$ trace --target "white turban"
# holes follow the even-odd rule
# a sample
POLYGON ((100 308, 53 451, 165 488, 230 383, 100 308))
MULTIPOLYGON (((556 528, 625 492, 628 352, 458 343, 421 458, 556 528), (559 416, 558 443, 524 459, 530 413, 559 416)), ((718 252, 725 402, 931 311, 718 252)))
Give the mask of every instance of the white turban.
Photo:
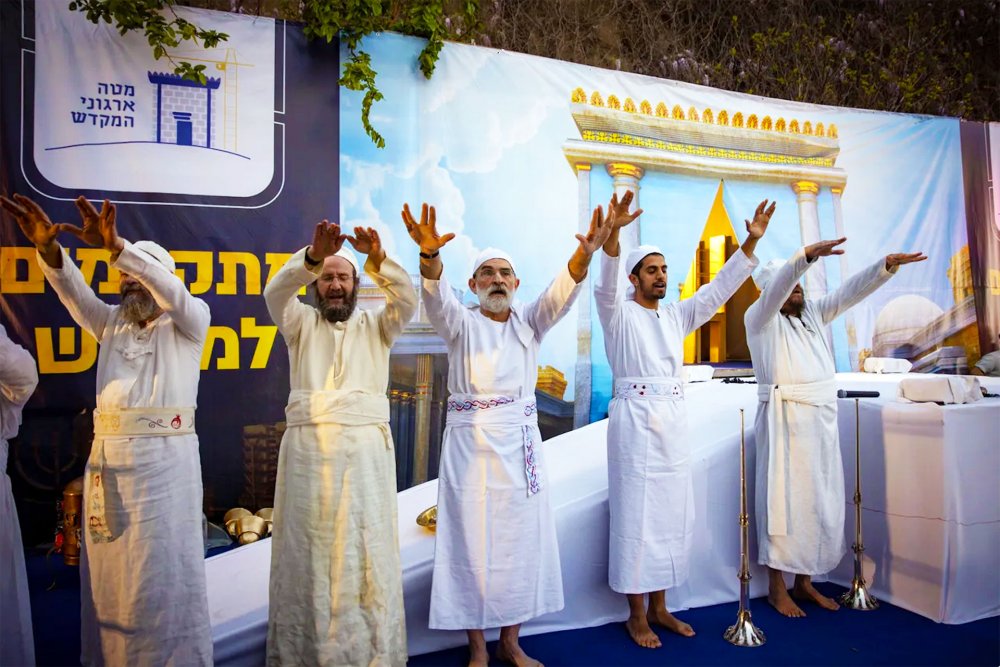
POLYGON ((659 247, 652 245, 640 245, 629 252, 626 261, 625 269, 630 275, 637 265, 647 256, 653 254, 664 255, 659 247))
POLYGON ((346 244, 337 251, 335 255, 348 261, 354 269, 356 275, 360 275, 360 266, 354 252, 348 248, 346 244))
POLYGON ((176 263, 168 251, 158 244, 154 242, 146 240, 142 240, 133 243, 132 245, 135 249, 143 252, 151 257, 165 267, 171 272, 175 272, 176 263))
POLYGON ((473 267, 473 276, 483 264, 493 259, 501 259, 506 261, 510 264, 511 270, 517 273, 513 259, 509 254, 496 248, 491 247, 483 250, 475 259, 473 267))
POLYGON ((772 259, 761 268, 753 278, 758 290, 763 291, 781 268, 786 264, 786 260, 772 259))

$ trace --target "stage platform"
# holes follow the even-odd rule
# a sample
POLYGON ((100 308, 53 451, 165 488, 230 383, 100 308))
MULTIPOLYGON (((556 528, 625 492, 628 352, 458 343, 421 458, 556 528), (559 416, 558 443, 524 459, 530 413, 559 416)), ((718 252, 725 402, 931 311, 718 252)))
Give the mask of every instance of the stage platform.
MULTIPOLYGON (((876 389, 883 398, 862 401, 862 446, 864 450, 865 539, 875 594, 936 621, 963 622, 1000 614, 1000 464, 997 429, 1000 424, 1000 398, 986 399, 970 406, 902 405, 895 400, 900 375, 838 374, 840 389, 876 389), (910 442, 920 447, 904 452, 910 442)), ((757 400, 755 384, 727 384, 716 380, 686 386, 695 488, 696 519, 691 578, 686 585, 667 593, 672 610, 710 606, 738 599, 738 460, 740 409, 745 410, 748 471, 754 471, 753 423, 757 400)), ((543 449, 559 537, 566 603, 565 609, 524 624, 523 636, 602 625, 626 618, 626 601, 607 587, 608 521, 605 420, 546 441, 543 449)), ((270 542, 266 540, 206 560, 216 665, 262 664, 265 643, 270 542)), ((399 521, 409 652, 414 656, 465 644, 465 633, 432 631, 427 628, 434 536, 415 524, 416 515, 436 502, 436 480, 399 493, 399 521)), ((854 401, 840 401, 841 440, 845 469, 848 544, 853 543, 854 441, 854 401)), ((766 575, 761 567, 753 565, 752 596, 766 593, 766 575)), ((850 583, 850 553, 830 578, 840 583, 850 583)), ((988 379, 983 384, 1000 394, 1000 380, 988 379)), ((755 534, 751 529, 751 554, 756 555, 755 534)), ((752 472, 748 500, 753 508, 752 472)))

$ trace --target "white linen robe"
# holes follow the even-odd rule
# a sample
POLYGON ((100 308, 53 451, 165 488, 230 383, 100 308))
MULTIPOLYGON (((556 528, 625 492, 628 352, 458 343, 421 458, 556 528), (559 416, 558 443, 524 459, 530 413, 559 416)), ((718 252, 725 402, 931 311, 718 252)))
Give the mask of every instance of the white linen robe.
MULTIPOLYGON (((90 506, 85 502, 81 564, 81 662, 85 665, 209 665, 212 661, 212 642, 206 595, 202 517, 202 481, 197 434, 162 437, 95 437, 85 476, 84 500, 88 498, 91 473, 100 466, 98 453, 103 447, 106 518, 115 539, 105 543, 93 543, 88 529, 90 506)), ((164 312, 143 329, 122 319, 117 305, 109 305, 96 296, 64 250, 61 269, 51 268, 38 256, 41 269, 74 320, 100 343, 97 365, 97 411, 110 413, 123 408, 196 408, 200 362, 210 320, 209 305, 189 293, 182 281, 149 255, 127 244, 113 265, 145 285, 164 312)))
POLYGON ((301 287, 315 281, 323 268, 305 269, 303 248, 276 274, 264 291, 268 310, 285 339, 289 352, 291 393, 286 411, 288 424, 280 447, 274 509, 267 648, 267 665, 356 666, 394 666, 406 664, 407 657, 398 534, 394 447, 389 428, 388 376, 390 348, 416 310, 418 300, 409 275, 394 261, 386 257, 377 272, 370 260, 364 268, 387 297, 386 306, 376 310, 355 310, 346 322, 329 323, 315 307, 300 302, 296 296, 301 287))
MULTIPOLYGON (((694 507, 689 443, 686 432, 686 412, 683 400, 649 400, 614 397, 610 403, 607 435, 610 515, 609 586, 617 592, 631 594, 663 590, 683 584, 687 580, 694 519, 694 507)), ((601 272, 595 288, 596 305, 605 336, 605 349, 614 378, 680 378, 683 362, 685 337, 709 320, 750 275, 758 261, 738 249, 709 284, 700 288, 691 298, 650 309, 625 296, 627 283, 619 258, 601 251, 601 272)))
MULTIPOLYGON (((539 471, 540 491, 529 496, 525 467, 524 434, 521 426, 448 423, 444 433, 439 470, 436 538, 429 621, 431 629, 466 630, 511 626, 564 607, 559 551, 536 415, 529 430, 539 471)), ((449 394, 504 396, 518 400, 534 400, 539 346, 545 333, 568 312, 580 288, 565 267, 535 302, 526 305, 515 300, 509 320, 502 323, 487 319, 476 306, 466 307, 460 303, 443 277, 439 280, 423 279, 423 297, 429 320, 447 344, 449 357, 448 386, 449 394)))
MULTIPOLYGON (((846 551, 844 532, 844 481, 838 433, 836 400, 828 404, 816 405, 786 401, 781 402, 786 433, 780 434, 787 452, 784 468, 786 481, 785 510, 787 527, 785 535, 770 535, 768 528, 768 468, 770 449, 766 401, 758 402, 755 427, 756 448, 755 513, 759 550, 758 562, 780 571, 808 575, 826 574, 837 565, 846 551)), ((801 277, 811 265, 806 259, 804 248, 800 248, 785 265, 781 267, 744 316, 755 376, 760 385, 798 385, 833 380, 836 366, 825 328, 830 322, 885 283, 893 274, 886 270, 884 259, 853 276, 834 292, 818 299, 806 299, 801 319, 780 315, 780 309, 801 277)))
POLYGON ((16 435, 21 422, 21 410, 32 394, 38 382, 38 376, 34 360, 28 351, 10 340, 4 327, 0 324, 0 665, 31 665, 35 663, 29 592, 25 568, 24 553, 10 479, 6 472, 8 456, 8 440, 16 435))

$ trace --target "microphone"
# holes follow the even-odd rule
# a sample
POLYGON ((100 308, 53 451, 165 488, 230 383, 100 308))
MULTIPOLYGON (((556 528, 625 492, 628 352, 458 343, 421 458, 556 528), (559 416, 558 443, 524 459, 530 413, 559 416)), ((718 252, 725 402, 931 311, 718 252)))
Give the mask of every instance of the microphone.
POLYGON ((876 391, 854 391, 841 389, 837 391, 837 398, 877 398, 880 396, 880 392, 876 391))

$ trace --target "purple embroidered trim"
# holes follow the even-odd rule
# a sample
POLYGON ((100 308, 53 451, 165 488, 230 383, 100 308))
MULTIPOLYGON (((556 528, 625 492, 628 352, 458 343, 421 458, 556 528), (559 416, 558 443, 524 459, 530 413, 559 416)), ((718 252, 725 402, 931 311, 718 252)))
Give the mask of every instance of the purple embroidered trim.
POLYGON ((537 407, 535 402, 532 402, 525 406, 524 411, 525 416, 530 416, 537 413, 537 407))
POLYGON ((525 469, 528 485, 528 495, 534 495, 540 491, 540 484, 538 478, 538 468, 535 455, 533 440, 531 436, 526 434, 524 447, 525 455, 525 469))
POLYGON ((492 398, 485 401, 476 399, 471 401, 457 401, 449 400, 447 404, 447 411, 452 412, 475 411, 497 407, 515 402, 515 398, 501 396, 497 398, 492 398))

